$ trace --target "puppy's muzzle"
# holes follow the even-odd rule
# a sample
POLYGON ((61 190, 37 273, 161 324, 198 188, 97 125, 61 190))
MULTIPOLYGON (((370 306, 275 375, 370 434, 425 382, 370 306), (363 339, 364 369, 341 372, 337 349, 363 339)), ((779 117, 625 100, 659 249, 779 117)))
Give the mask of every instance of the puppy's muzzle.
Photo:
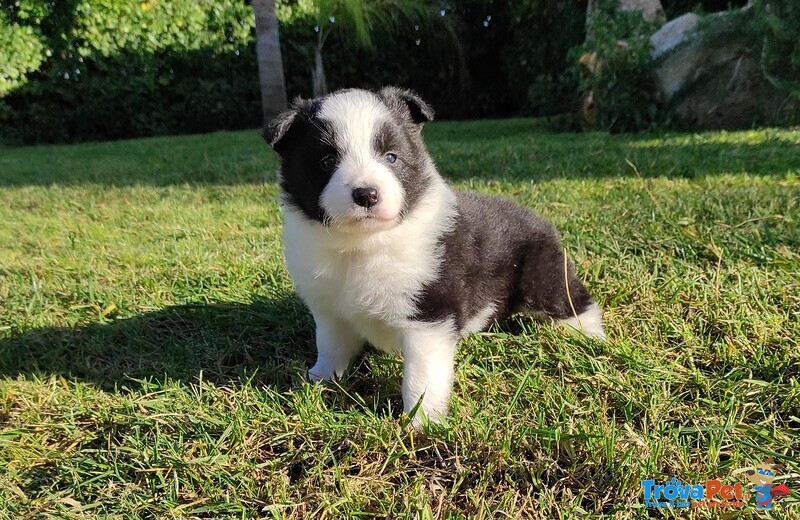
POLYGON ((378 190, 372 187, 368 187, 366 188, 357 188, 352 191, 352 197, 354 202, 358 205, 368 209, 379 203, 378 190))

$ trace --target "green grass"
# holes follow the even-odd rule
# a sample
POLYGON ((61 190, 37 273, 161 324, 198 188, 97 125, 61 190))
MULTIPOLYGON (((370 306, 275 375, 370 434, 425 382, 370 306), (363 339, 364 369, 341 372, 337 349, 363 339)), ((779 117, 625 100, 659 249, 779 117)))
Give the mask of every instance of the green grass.
MULTIPOLYGON (((402 427, 399 359, 373 352, 360 359, 351 376, 339 384, 309 385, 302 376, 314 359, 312 320, 294 294, 283 264, 275 176, 277 160, 254 131, 105 143, 0 150, 0 517, 126 518, 399 516, 408 512, 421 518, 519 516, 549 518, 605 513, 619 517, 678 516, 643 509, 640 479, 736 482, 733 472, 772 455, 786 464, 793 495, 777 505, 773 517, 800 517, 795 505, 800 487, 800 136, 799 130, 623 136, 548 133, 534 120, 432 124, 425 132, 440 171, 458 187, 506 195, 554 220, 587 283, 603 306, 610 341, 601 344, 523 319, 466 339, 460 349, 450 425, 415 434, 402 427)), ((758 517, 751 503, 743 516, 758 517)))

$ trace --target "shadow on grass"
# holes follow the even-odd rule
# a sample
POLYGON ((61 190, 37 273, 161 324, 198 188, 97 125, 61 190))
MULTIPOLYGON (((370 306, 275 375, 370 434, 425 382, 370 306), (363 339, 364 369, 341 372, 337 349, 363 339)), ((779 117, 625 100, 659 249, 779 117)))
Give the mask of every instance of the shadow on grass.
POLYGON ((288 389, 309 366, 315 357, 313 321, 303 305, 294 295, 278 300, 258 300, 249 304, 233 303, 180 305, 107 323, 74 328, 53 327, 32 330, 0 339, 0 376, 41 376, 60 375, 66 378, 86 382, 107 390, 140 387, 139 380, 168 378, 173 380, 190 381, 202 375, 203 380, 222 385, 245 379, 280 390, 288 389))

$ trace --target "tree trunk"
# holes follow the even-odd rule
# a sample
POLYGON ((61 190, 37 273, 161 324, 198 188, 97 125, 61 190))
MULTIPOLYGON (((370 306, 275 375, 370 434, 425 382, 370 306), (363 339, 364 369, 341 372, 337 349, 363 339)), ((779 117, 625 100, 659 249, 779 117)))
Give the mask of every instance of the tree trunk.
POLYGON ((322 44, 324 40, 321 38, 315 49, 315 64, 312 70, 312 84, 314 97, 319 97, 328 93, 322 54, 322 44))
POLYGON ((263 116, 266 123, 276 114, 286 109, 287 105, 287 98, 277 18, 275 12, 275 0, 253 0, 253 6, 256 24, 256 51, 258 64, 263 116))
POLYGON ((590 20, 593 15, 599 8, 600 0, 588 0, 586 14, 586 19, 585 23, 586 31, 586 41, 593 39, 594 35, 591 29, 590 20))

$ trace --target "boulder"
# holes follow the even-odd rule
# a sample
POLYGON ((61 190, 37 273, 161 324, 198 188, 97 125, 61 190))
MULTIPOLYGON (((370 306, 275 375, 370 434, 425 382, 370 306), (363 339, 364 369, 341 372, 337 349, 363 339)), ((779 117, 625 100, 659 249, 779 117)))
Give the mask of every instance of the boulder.
POLYGON ((789 95, 773 86, 764 76, 757 57, 757 42, 741 33, 732 17, 747 14, 739 11, 709 15, 703 24, 704 29, 698 30, 699 16, 685 15, 666 24, 651 37, 652 55, 655 60, 655 75, 658 88, 674 119, 685 126, 700 129, 729 129, 786 123, 790 113, 796 113, 798 103, 790 99, 789 95))
POLYGON ((664 99, 668 101, 704 76, 708 79, 711 71, 747 55, 750 49, 750 42, 744 41, 735 34, 723 33, 710 37, 692 30, 684 32, 679 39, 669 42, 670 49, 661 49, 656 59, 656 77, 658 86, 664 99))
POLYGON ((651 55, 653 59, 657 59, 662 55, 668 52, 687 39, 688 34, 695 29, 701 17, 694 13, 687 13, 666 23, 649 39, 652 46, 651 55))
POLYGON ((798 110, 798 103, 791 98, 789 94, 776 88, 764 77, 758 61, 750 54, 744 52, 735 59, 720 64, 699 75, 698 80, 682 95, 677 96, 671 107, 671 112, 681 124, 694 129, 736 129, 787 124, 795 120, 798 110))

